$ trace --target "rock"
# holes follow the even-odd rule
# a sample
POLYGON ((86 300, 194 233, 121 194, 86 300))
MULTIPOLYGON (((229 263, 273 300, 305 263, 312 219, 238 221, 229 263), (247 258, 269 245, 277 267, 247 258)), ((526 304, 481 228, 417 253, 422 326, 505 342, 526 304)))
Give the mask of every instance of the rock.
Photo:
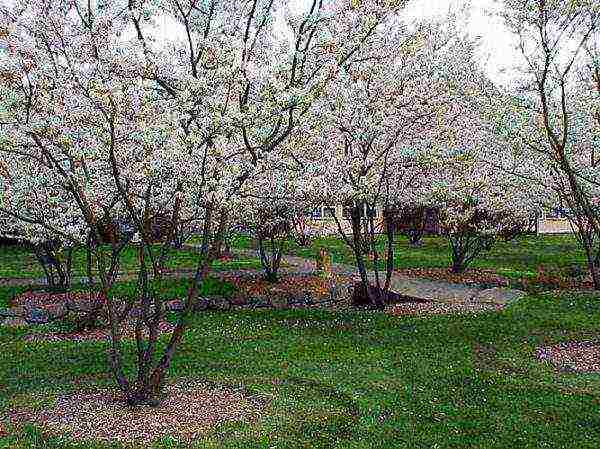
POLYGON ((233 306, 243 306, 247 304, 247 299, 244 297, 240 295, 241 296, 235 296, 231 298, 231 302, 233 306))
POLYGON ((203 311, 210 307, 212 304, 210 298, 206 297, 198 297, 195 301, 193 306, 193 310, 196 312, 199 311, 203 311))
POLYGON ((335 284, 330 290, 330 298, 332 301, 349 302, 352 300, 353 295, 352 286, 348 284, 335 284))
POLYGON ((495 288, 486 289, 481 291, 471 298, 469 302, 499 304, 504 305, 517 301, 527 295, 526 293, 520 290, 512 289, 508 289, 495 287, 495 288))
POLYGON ((287 299, 287 306, 290 307, 304 307, 308 306, 312 304, 312 300, 309 295, 308 295, 304 292, 305 293, 301 293, 297 296, 293 295, 290 295, 287 299))
POLYGON ((55 303, 57 304, 52 304, 41 306, 40 305, 39 309, 44 311, 44 313, 48 315, 51 319, 62 317, 66 315, 68 311, 67 307, 65 303, 55 303))
POLYGON ((183 311, 185 307, 183 302, 180 300, 172 300, 165 303, 165 310, 168 311, 183 311))
POLYGON ((26 314, 24 318, 27 323, 36 325, 47 324, 53 319, 51 317, 45 310, 36 308, 31 308, 26 314))
POLYGON ((84 300, 78 299, 80 300, 71 300, 66 302, 66 306, 67 310, 78 313, 87 313, 94 312, 101 309, 103 306, 101 302, 94 300, 82 299, 84 300))
POLYGON ((232 307, 231 301, 229 301, 227 297, 221 296, 216 296, 212 298, 211 302, 212 306, 220 310, 228 310, 232 307))
POLYGON ((0 318, 11 318, 20 316, 20 313, 13 309, 0 309, 0 318))
POLYGON ((247 304, 252 308, 267 308, 272 307, 272 304, 271 300, 263 296, 258 295, 260 296, 254 296, 249 298, 247 304))
MULTIPOLYGON (((129 318, 136 319, 142 316, 143 316, 143 310, 141 306, 137 305, 132 308, 129 314, 129 318)), ((154 310, 154 309, 151 305, 148 312, 150 317, 152 317, 154 310)))

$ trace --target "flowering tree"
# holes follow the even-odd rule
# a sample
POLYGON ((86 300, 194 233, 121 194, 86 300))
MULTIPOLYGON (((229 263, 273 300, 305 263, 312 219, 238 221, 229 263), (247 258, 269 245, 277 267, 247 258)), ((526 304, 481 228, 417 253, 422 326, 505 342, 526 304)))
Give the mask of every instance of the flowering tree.
POLYGON ((269 170, 271 154, 294 162, 293 149, 283 145, 297 126, 309 122, 308 112, 342 68, 361 57, 363 48, 373 44, 375 31, 389 12, 400 8, 403 2, 335 2, 311 1, 304 13, 294 14, 282 0, 210 0, 110 1, 18 1, 13 8, 0 8, 0 44, 8 50, 1 62, 2 115, 0 132, 3 167, 11 167, 13 175, 3 177, 0 209, 33 237, 41 232, 83 244, 91 233, 111 333, 110 362, 113 376, 131 405, 156 402, 169 365, 182 338, 199 284, 207 277, 210 265, 209 240, 217 211, 237 211, 235 195, 252 176, 269 170), (157 350, 158 326, 165 308, 151 287, 161 278, 160 263, 151 250, 150 219, 156 215, 170 216, 170 238, 181 221, 196 216, 202 221, 202 249, 183 312, 162 353, 157 350), (140 235, 138 297, 122 307, 110 294, 119 253, 127 242, 113 239, 106 259, 100 241, 104 225, 124 219, 140 235), (120 323, 134 302, 141 309, 136 325, 137 375, 130 380, 123 370, 120 323), (275 14, 282 12, 292 34, 289 42, 282 41, 274 26, 275 14), (160 38, 159 21, 173 23, 172 39, 160 38))
POLYGON ((536 206, 536 198, 519 177, 512 177, 477 160, 477 149, 464 150, 460 156, 461 162, 457 164, 450 164, 437 172, 440 182, 435 187, 433 196, 437 199, 436 207, 439 211, 439 219, 440 233, 448 239, 451 251, 451 270, 455 273, 463 272, 480 254, 491 249, 497 239, 502 238, 506 241, 510 240, 529 229, 533 212, 536 206))
MULTIPOLYGON (((240 212, 235 218, 237 224, 256 239, 260 256, 266 279, 271 282, 277 281, 283 248, 287 240, 291 237, 295 237, 296 230, 296 224, 305 213, 316 205, 307 177, 305 168, 300 160, 289 159, 285 156, 277 158, 274 154, 268 156, 270 170, 256 175, 245 184, 237 195, 242 203, 240 212)), ((289 148, 297 143, 292 139, 282 145, 283 153, 296 154, 295 148, 289 148)))
POLYGON ((243 221, 242 227, 257 241, 261 264, 265 273, 265 279, 270 282, 276 282, 278 279, 278 273, 284 244, 290 234, 291 229, 291 221, 297 213, 291 208, 287 202, 283 203, 249 201, 244 205, 246 213, 252 211, 243 221))
POLYGON ((394 258, 393 231, 392 220, 384 220, 385 255, 378 250, 378 229, 375 207, 382 206, 384 218, 391 217, 398 206, 426 203, 431 191, 431 183, 438 166, 443 166, 449 157, 447 149, 456 139, 457 120, 468 121, 468 97, 477 86, 473 82, 472 59, 473 45, 459 34, 455 21, 450 19, 446 23, 420 24, 413 33, 400 26, 388 29, 378 34, 381 44, 370 48, 364 59, 349 67, 336 85, 331 85, 327 98, 316 112, 322 125, 316 134, 305 128, 299 140, 312 140, 311 145, 319 150, 308 169, 314 191, 319 192, 324 204, 345 204, 349 206, 352 235, 347 235, 336 216, 338 228, 344 240, 354 252, 364 292, 373 307, 383 308, 388 294, 394 258), (370 288, 365 258, 370 257, 374 262, 376 288, 370 288), (385 279, 379 276, 380 263, 385 264, 385 279), (372 61, 386 61, 385 66, 372 61))
POLYGON ((569 219, 586 253, 588 266, 596 289, 600 288, 599 258, 600 218, 597 202, 599 195, 598 187, 597 150, 598 123, 596 114, 599 96, 594 76, 593 47, 599 36, 600 10, 597 2, 587 0, 575 2, 565 0, 521 2, 505 0, 500 14, 509 29, 518 39, 517 48, 522 56, 523 64, 517 68, 519 73, 515 89, 489 88, 488 95, 481 98, 486 105, 487 130, 493 138, 484 159, 490 164, 506 173, 520 176, 541 191, 540 204, 559 201, 571 210, 569 219), (585 72, 586 64, 589 70, 583 78, 576 76, 585 72))

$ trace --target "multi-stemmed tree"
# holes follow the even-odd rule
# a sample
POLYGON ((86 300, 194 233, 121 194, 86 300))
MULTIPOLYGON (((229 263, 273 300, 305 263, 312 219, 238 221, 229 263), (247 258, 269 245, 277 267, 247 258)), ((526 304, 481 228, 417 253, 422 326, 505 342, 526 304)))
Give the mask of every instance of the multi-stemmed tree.
POLYGON ((477 78, 473 71, 473 44, 461 36, 454 20, 449 19, 446 23, 421 24, 412 32, 401 26, 380 31, 381 45, 370 48, 364 59, 348 67, 338 83, 332 84, 320 108, 315 111, 321 125, 317 130, 303 129, 299 139, 318 151, 310 161, 310 151, 305 155, 314 190, 320 194, 324 204, 347 204, 350 208, 351 236, 346 233, 337 216, 338 228, 342 237, 354 253, 364 293, 374 307, 382 308, 387 300, 394 260, 394 233, 391 220, 384 220, 405 205, 426 204, 439 166, 443 167, 451 156, 446 149, 457 139, 457 130, 469 119, 468 98, 478 86, 472 81, 477 78), (369 278, 366 261, 367 257, 374 261, 374 280, 369 278), (375 213, 376 208, 383 208, 383 230, 375 213), (384 231, 384 250, 380 251, 378 234, 384 231), (385 265, 385 276, 381 277, 379 271, 381 265, 385 265), (377 288, 369 287, 372 282, 377 288))
MULTIPOLYGON (((478 257, 484 252, 490 250, 498 239, 510 240, 527 231, 531 224, 531 219, 537 205, 536 197, 518 177, 512 177, 478 160, 477 143, 473 142, 472 147, 460 150, 460 163, 451 164, 439 169, 436 175, 438 181, 433 190, 433 196, 438 214, 440 234, 448 239, 451 252, 451 270, 455 273, 461 273, 478 257)), ((476 139, 480 136, 476 133, 472 135, 476 139)))
POLYGON ((248 181, 239 193, 239 198, 243 203, 235 217, 235 223, 248 234, 254 238, 257 244, 261 264, 265 273, 265 279, 270 282, 277 282, 285 242, 294 234, 294 221, 305 212, 309 205, 307 201, 307 193, 304 189, 304 174, 302 168, 294 163, 286 165, 285 160, 271 160, 271 170, 248 181))
POLYGON ((183 336, 199 284, 208 276, 210 264, 209 239, 216 214, 226 210, 235 215, 235 196, 247 180, 270 169, 270 154, 296 163, 295 147, 284 147, 293 130, 314 120, 308 112, 347 65, 362 58, 362 48, 379 44, 374 32, 389 12, 399 9, 403 2, 328 2, 313 0, 301 14, 292 14, 285 2, 276 0, 212 0, 110 1, 17 1, 14 6, 0 8, 0 43, 7 50, 0 62, 2 165, 11 172, 2 177, 1 213, 14 218, 30 236, 60 237, 72 243, 100 242, 106 222, 125 220, 140 237, 138 296, 131 301, 141 309, 136 325, 137 373, 132 380, 125 375, 119 322, 130 303, 123 310, 110 294, 122 241, 113 241, 107 253, 104 245, 94 245, 96 265, 110 325, 110 364, 115 380, 130 404, 156 403, 168 367, 183 336), (197 215, 202 224, 202 251, 182 314, 163 351, 158 351, 157 338, 164 305, 150 287, 161 277, 160 258, 154 257, 148 222, 155 216, 169 216, 171 238, 181 221, 197 215), (284 11, 292 40, 284 42, 273 23, 276 14, 284 11), (172 23, 172 31, 164 36, 157 27, 160 22, 172 23))
POLYGON ((553 206, 560 203, 570 210, 569 219, 586 253, 588 267, 596 289, 600 288, 600 216, 598 207, 598 132, 597 107, 599 98, 593 50, 600 36, 600 7, 594 0, 571 1, 567 0, 521 2, 516 0, 504 0, 499 14, 518 41, 517 48, 523 62, 515 68, 518 75, 514 85, 509 88, 486 88, 487 95, 481 97, 484 119, 490 140, 481 158, 499 171, 525 179, 534 190, 539 192, 540 206, 553 206))

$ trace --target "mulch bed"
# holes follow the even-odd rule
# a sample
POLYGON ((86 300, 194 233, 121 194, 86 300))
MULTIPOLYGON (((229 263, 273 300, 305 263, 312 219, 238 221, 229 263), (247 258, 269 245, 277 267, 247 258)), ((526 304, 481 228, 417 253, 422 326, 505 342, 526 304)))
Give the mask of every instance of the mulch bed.
POLYGON ((592 340, 590 341, 570 341, 548 346, 541 346, 536 348, 536 357, 538 360, 548 362, 554 367, 557 372, 584 373, 600 373, 600 340, 592 340))
POLYGON ((54 312, 58 310, 67 300, 71 300, 74 304, 82 305, 98 298, 98 293, 83 292, 63 293, 57 293, 42 291, 27 291, 14 297, 9 303, 10 307, 25 308, 42 308, 54 312))
POLYGON ((395 273, 409 277, 429 279, 430 280, 444 281, 452 283, 460 283, 470 285, 492 285, 500 287, 509 287, 509 279, 499 275, 494 270, 480 269, 468 269, 462 273, 454 273, 448 268, 409 268, 393 270, 395 273))
POLYGON ((50 434, 66 433, 73 440, 98 440, 108 442, 141 442, 146 444, 169 435, 181 441, 191 441, 200 437, 219 425, 229 421, 253 422, 260 417, 265 404, 248 396, 241 391, 223 387, 212 387, 197 381, 167 385, 164 390, 165 397, 157 407, 142 406, 137 408, 132 408, 126 405, 120 392, 112 390, 103 390, 92 392, 81 392, 60 396, 53 407, 38 411, 24 408, 10 411, 7 417, 11 424, 18 427, 25 423, 34 423, 50 434))
POLYGON ((270 283, 263 279, 261 274, 250 273, 243 275, 228 273, 219 274, 220 278, 229 282, 235 286, 238 290, 234 298, 234 304, 243 305, 247 298, 256 297, 275 298, 284 299, 290 297, 298 297, 306 295, 316 302, 330 298, 330 290, 335 285, 351 285, 355 281, 354 277, 334 274, 329 278, 324 278, 310 274, 281 274, 278 281, 274 283, 270 283))
MULTIPOLYGON (((26 309, 36 308, 46 311, 53 315, 59 315, 66 309, 65 303, 69 300, 79 307, 85 307, 85 304, 97 299, 97 292, 56 293, 37 291, 28 291, 14 297, 9 304, 13 309, 22 313, 26 309)), ((73 333, 33 333, 23 336, 24 341, 95 341, 110 340, 110 331, 106 328, 73 333)), ((135 310, 132 310, 130 317, 121 327, 121 338, 130 339, 135 338, 135 310)), ((159 335, 171 332, 175 326, 167 321, 161 321, 158 327, 159 335)), ((23 318, 6 319, 3 325, 14 326, 26 324, 23 318)), ((143 335, 147 337, 148 333, 146 329, 143 329, 143 335)))

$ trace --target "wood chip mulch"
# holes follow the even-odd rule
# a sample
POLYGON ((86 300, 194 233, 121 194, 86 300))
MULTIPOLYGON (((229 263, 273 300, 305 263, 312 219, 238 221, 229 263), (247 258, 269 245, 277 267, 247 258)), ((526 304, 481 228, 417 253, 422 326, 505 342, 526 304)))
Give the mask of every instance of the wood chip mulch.
POLYGON ((536 358, 541 361, 549 362, 558 372, 585 373, 600 373, 600 340, 594 340, 592 341, 570 341, 548 346, 541 346, 536 348, 536 358))
POLYGON ((65 433, 74 440, 97 440, 107 442, 141 442, 147 444, 168 435, 182 441, 189 441, 199 438, 220 424, 230 421, 252 422, 259 418, 266 404, 250 397, 239 391, 222 387, 213 387, 194 381, 168 385, 164 389, 165 397, 157 407, 142 406, 137 408, 128 407, 119 393, 113 390, 103 390, 91 393, 76 393, 60 396, 53 407, 38 411, 24 408, 10 411, 7 416, 12 425, 17 426, 27 423, 34 423, 50 434, 65 433))
POLYGON ((297 275, 281 274, 278 281, 274 283, 269 283, 260 276, 241 276, 234 274, 222 274, 221 278, 230 282, 238 288, 240 293, 245 296, 266 295, 278 295, 306 292, 316 297, 329 295, 329 290, 335 283, 351 283, 353 279, 352 277, 333 274, 328 280, 315 275, 297 275))
POLYGON ((41 307, 39 308, 49 307, 64 303, 68 300, 78 303, 88 302, 98 298, 98 293, 83 292, 61 293, 54 293, 42 291, 27 291, 14 297, 10 302, 11 307, 41 307))
POLYGON ((476 313, 480 312, 497 311, 502 310, 504 306, 499 304, 456 303, 443 303, 432 302, 428 303, 404 303, 391 306, 386 310, 389 314, 394 316, 409 315, 428 315, 476 313))

